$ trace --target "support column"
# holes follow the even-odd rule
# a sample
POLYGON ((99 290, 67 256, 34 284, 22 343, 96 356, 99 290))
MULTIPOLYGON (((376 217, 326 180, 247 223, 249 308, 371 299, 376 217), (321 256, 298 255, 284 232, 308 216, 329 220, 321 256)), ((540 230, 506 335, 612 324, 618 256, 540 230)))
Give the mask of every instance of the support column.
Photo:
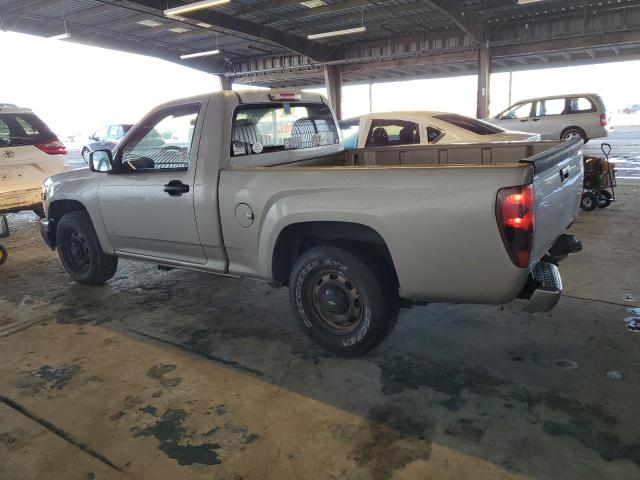
POLYGON ((491 64, 490 51, 487 42, 480 45, 478 52, 478 79, 477 102, 477 118, 482 119, 487 118, 489 113, 490 93, 490 84, 491 64))
POLYGON ((233 81, 231 77, 227 77, 223 75, 219 76, 220 81, 222 90, 231 90, 232 88, 233 81))
POLYGON ((329 100, 330 104, 333 109, 338 120, 342 119, 341 105, 342 101, 341 86, 342 88, 341 69, 341 65, 325 65, 324 69, 325 77, 325 83, 327 90, 327 97, 329 100))

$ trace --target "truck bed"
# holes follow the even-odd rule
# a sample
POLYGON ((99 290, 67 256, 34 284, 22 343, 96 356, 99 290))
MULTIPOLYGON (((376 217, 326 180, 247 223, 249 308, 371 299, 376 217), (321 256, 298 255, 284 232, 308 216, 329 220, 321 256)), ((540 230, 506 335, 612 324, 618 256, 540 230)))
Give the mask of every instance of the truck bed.
POLYGON ((545 142, 375 148, 336 153, 291 163, 232 167, 222 170, 219 195, 222 222, 231 273, 269 278, 271 268, 271 253, 278 234, 291 222, 335 221, 364 223, 385 238, 398 273, 402 296, 417 300, 499 303, 511 301, 517 295, 527 279, 528 269, 521 269, 511 263, 500 236, 496 218, 496 198, 498 189, 533 183, 535 195, 536 221, 531 266, 541 258, 572 221, 579 207, 582 178, 581 141, 561 142, 545 142), (250 234, 235 221, 237 204, 255 205, 256 228, 250 234), (561 179, 557 172, 564 169, 570 173, 568 179, 561 179))

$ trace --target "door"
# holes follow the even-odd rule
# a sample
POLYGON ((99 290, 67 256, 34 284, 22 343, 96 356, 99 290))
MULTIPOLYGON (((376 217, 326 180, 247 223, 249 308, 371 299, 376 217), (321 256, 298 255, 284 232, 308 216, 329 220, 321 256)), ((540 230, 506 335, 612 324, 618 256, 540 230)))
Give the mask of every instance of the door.
POLYGON ((531 132, 540 134, 543 140, 550 140, 560 138, 561 133, 566 126, 566 98, 551 98, 549 99, 541 99, 535 102, 534 109, 534 114, 531 119, 531 132))
POLYGON ((194 133, 198 120, 200 104, 188 104, 159 111, 142 121, 125 144, 118 147, 114 156, 114 172, 103 176, 98 192, 102 217, 109 237, 116 251, 204 265, 206 258, 200 242, 195 217, 193 191, 198 142, 194 140, 194 133))
POLYGON ((492 122, 501 127, 510 130, 529 132, 531 131, 531 117, 533 102, 526 102, 514 105, 494 119, 492 122))

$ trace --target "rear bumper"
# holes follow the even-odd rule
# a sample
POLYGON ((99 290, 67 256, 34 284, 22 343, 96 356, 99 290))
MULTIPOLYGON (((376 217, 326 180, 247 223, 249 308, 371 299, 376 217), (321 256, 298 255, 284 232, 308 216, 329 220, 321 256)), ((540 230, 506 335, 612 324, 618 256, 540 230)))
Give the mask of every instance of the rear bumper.
POLYGON ((40 228, 40 232, 42 237, 44 241, 52 250, 56 248, 55 235, 55 230, 53 221, 45 218, 41 220, 40 228))
POLYGON ((562 294, 562 282, 558 267, 551 263, 540 261, 534 267, 531 272, 523 293, 523 297, 529 300, 523 310, 529 312, 547 312, 554 308, 558 302, 562 294))
POLYGON ((8 213, 17 211, 30 209, 41 204, 41 187, 0 193, 0 213, 8 213))

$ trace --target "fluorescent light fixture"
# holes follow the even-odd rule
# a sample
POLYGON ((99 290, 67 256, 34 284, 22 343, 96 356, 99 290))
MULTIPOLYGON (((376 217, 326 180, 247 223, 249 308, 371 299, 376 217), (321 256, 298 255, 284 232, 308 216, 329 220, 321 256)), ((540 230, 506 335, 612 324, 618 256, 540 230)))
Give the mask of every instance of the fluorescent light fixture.
POLYGON ((304 1, 300 2, 300 4, 308 8, 314 8, 326 5, 326 4, 327 3, 322 0, 307 0, 309 1, 304 1))
POLYGON ((520 5, 525 4, 538 2, 543 0, 518 0, 517 4, 518 3, 520 5))
POLYGON ((191 12, 197 10, 204 9, 217 6, 231 2, 228 0, 204 0, 201 1, 176 7, 164 10, 164 15, 169 17, 179 15, 185 13, 191 12))
POLYGON ((216 50, 201 52, 189 54, 180 55, 180 59, 186 59, 200 57, 206 56, 215 55, 219 54, 220 52, 217 48, 216 50))
POLYGON ((335 36, 345 35, 364 32, 367 30, 365 26, 360 27, 333 31, 307 35, 307 39, 311 40, 335 36))
POLYGON ((184 33, 190 31, 189 29, 181 27, 173 27, 175 28, 170 28, 169 31, 176 33, 184 33))
POLYGON ((208 28, 212 27, 212 25, 204 22, 200 22, 196 24, 196 25, 203 28, 208 28))
POLYGON ((61 40, 66 39, 71 37, 71 36, 68 32, 64 32, 66 33, 59 34, 49 37, 48 38, 52 40, 61 40))
POLYGON ((137 24, 149 27, 153 27, 162 25, 162 23, 154 20, 146 19, 148 20, 144 20, 136 22, 137 24))

